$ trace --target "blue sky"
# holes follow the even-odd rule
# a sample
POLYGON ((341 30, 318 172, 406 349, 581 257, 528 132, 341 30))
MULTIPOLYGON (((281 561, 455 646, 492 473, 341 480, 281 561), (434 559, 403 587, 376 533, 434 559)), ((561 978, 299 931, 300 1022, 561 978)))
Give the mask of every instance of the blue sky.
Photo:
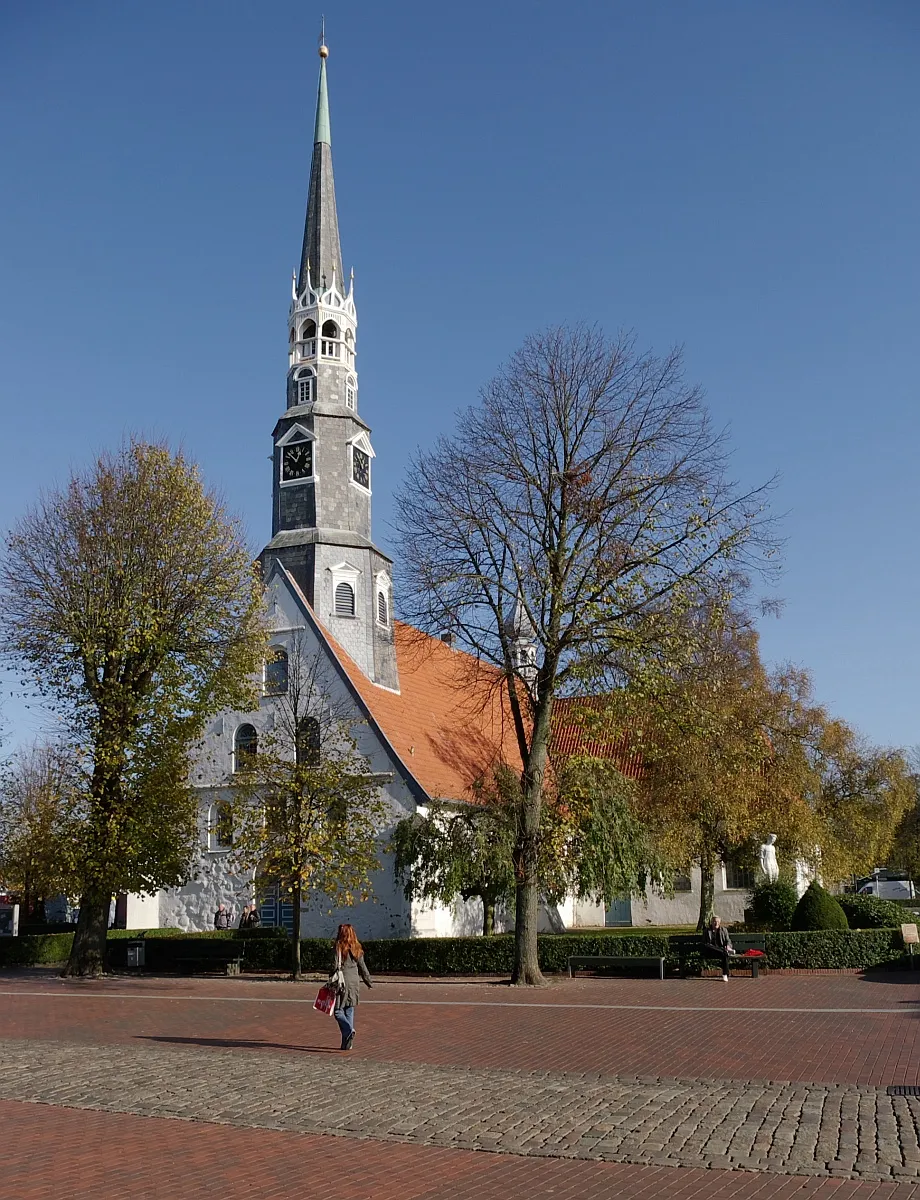
MULTIPOLYGON (((191 453, 244 518, 257 551, 270 533, 270 432, 283 404, 290 274, 298 259, 311 150, 319 12, 326 11, 334 153, 344 260, 356 268, 362 413, 374 428, 376 540, 387 546, 390 497, 412 448, 435 437, 530 330, 580 318, 634 331, 641 346, 684 345, 689 376, 704 385, 716 423, 730 426, 738 479, 750 485, 780 472, 774 506, 785 515, 784 615, 762 625, 766 656, 810 667, 820 699, 882 744, 920 743, 915 696, 918 671, 918 393, 916 355, 920 322, 920 7, 915 0, 696 0, 508 0, 467 4, 182 0, 143 5, 114 0, 7 0, 0 8, 0 394, 0 527, 9 526, 46 483, 58 482, 129 431, 165 436, 191 453)), ((8 697, 5 723, 19 733, 30 724, 8 697)))

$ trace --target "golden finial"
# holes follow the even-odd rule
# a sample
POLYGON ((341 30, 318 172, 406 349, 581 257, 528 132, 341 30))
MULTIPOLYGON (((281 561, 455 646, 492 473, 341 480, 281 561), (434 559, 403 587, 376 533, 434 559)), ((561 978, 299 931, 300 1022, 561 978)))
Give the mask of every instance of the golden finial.
POLYGON ((329 51, 325 43, 325 20, 323 15, 322 20, 320 43, 318 51, 320 57, 324 59, 328 57, 329 51))

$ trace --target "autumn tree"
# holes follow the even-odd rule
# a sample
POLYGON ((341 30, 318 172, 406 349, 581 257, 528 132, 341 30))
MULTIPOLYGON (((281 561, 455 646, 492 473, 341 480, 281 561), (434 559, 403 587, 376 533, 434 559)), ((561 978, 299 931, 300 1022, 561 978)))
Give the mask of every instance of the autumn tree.
POLYGON ((111 896, 118 892, 149 892, 183 883, 195 851, 197 805, 188 781, 189 757, 209 715, 223 708, 249 708, 263 646, 261 587, 239 526, 216 495, 205 488, 196 466, 165 446, 132 440, 116 452, 102 454, 88 471, 73 476, 64 488, 48 491, 9 534, 0 573, 0 633, 3 649, 30 685, 56 713, 81 773, 73 843, 80 900, 79 921, 65 974, 95 974, 104 970, 106 930, 111 896))
POLYGON ((60 894, 74 895, 75 880, 71 832, 76 813, 79 775, 70 747, 53 742, 38 742, 22 748, 7 762, 0 776, 0 878, 6 887, 21 894, 24 917, 45 920, 45 901, 60 894))
POLYGON ((673 871, 700 866, 701 890, 698 926, 703 929, 713 912, 715 876, 719 863, 769 832, 777 832, 787 853, 807 839, 807 809, 801 797, 789 794, 769 736, 782 702, 760 658, 756 631, 739 608, 706 605, 686 622, 682 658, 671 656, 667 670, 637 672, 629 685, 602 710, 589 710, 586 717, 611 721, 615 730, 629 736, 643 757, 640 791, 642 815, 663 863, 673 871))
MULTIPOLYGON (((636 890, 655 854, 634 811, 634 787, 609 760, 576 754, 554 762, 541 821, 538 874, 541 898, 556 904, 568 896, 610 903, 617 896, 636 890)), ((513 902, 515 891, 514 853, 522 814, 521 774, 502 764, 476 782, 474 803, 429 802, 425 812, 412 813, 397 824, 393 839, 396 872, 408 897, 445 904, 477 897, 483 902, 483 935, 493 934, 497 904, 513 902)))
POLYGON ((301 915, 304 904, 350 905, 371 896, 371 874, 378 869, 379 836, 388 811, 367 757, 359 749, 353 710, 346 699, 336 700, 338 692, 327 659, 308 645, 302 633, 296 632, 291 638, 278 673, 270 727, 260 734, 257 751, 238 762, 231 805, 233 826, 233 859, 237 867, 277 881, 284 894, 291 897, 293 912, 292 977, 301 977, 301 915))
POLYGON ((415 456, 396 506, 404 571, 402 595, 407 616, 431 634, 448 630, 471 653, 499 667, 512 713, 522 765, 522 801, 513 857, 516 887, 514 983, 543 983, 537 959, 540 844, 554 700, 577 685, 603 691, 619 681, 632 643, 676 594, 709 590, 730 570, 752 565, 768 547, 763 490, 741 491, 726 476, 726 442, 712 430, 700 390, 685 383, 678 351, 661 357, 637 352, 630 338, 607 339, 597 328, 560 327, 529 338, 482 392, 480 403, 460 413, 455 431, 415 456), (522 626, 535 646, 535 678, 523 674, 519 644, 522 626))

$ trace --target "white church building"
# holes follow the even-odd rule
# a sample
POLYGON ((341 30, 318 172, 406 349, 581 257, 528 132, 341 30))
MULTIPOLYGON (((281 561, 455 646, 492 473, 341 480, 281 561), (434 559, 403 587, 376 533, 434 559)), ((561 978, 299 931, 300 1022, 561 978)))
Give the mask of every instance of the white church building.
MULTIPOLYGON (((272 536, 260 555, 271 622, 272 663, 283 662, 296 638, 299 651, 326 657, 336 706, 351 709, 358 746, 380 784, 390 818, 380 837, 384 846, 395 822, 435 798, 468 802, 474 780, 500 759, 520 761, 511 723, 500 699, 470 696, 470 670, 489 671, 452 646, 393 620, 392 562, 372 541, 371 514, 374 458, 371 431, 361 415, 357 362, 357 318, 353 282, 343 271, 333 176, 325 46, 322 45, 313 155, 302 250, 288 316, 289 355, 285 404, 273 430, 272 536)), ((257 901, 263 924, 291 926, 290 904, 270 881, 233 873, 231 852, 232 832, 220 817, 240 754, 252 752, 271 727, 281 679, 269 664, 262 699, 256 712, 224 712, 210 723, 191 779, 200 797, 200 861, 187 885, 152 896, 119 897, 115 922, 128 928, 175 927, 193 931, 212 928, 216 908, 223 902, 237 920, 243 906, 257 901)), ((369 901, 344 913, 307 901, 302 916, 303 936, 329 936, 339 919, 353 919, 362 937, 440 936, 481 931, 480 902, 460 902, 449 908, 407 902, 385 855, 369 901)), ((653 892, 611 907, 573 901, 544 912, 546 928, 695 923, 699 899, 699 872, 680 882, 672 899, 653 892)), ((717 884, 716 908, 727 921, 740 920, 752 879, 728 866, 717 884)))

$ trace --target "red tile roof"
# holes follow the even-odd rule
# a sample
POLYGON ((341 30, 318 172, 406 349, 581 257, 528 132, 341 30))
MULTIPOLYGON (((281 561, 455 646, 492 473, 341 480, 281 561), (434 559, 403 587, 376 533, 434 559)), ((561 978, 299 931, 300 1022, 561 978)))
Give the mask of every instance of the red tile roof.
POLYGON ((556 756, 582 755, 613 760, 618 770, 629 778, 638 779, 642 776, 643 757, 627 731, 609 741, 593 737, 585 729, 578 711, 588 708, 599 709, 603 702, 603 697, 566 697, 557 699, 554 705, 552 727, 552 753, 556 756))
POLYGON ((324 627, 320 627, 339 662, 379 728, 407 768, 431 799, 473 800, 472 784, 500 760, 520 768, 521 760, 507 698, 501 687, 501 673, 470 655, 400 622, 393 622, 400 687, 399 693, 377 686, 368 679, 324 627))

